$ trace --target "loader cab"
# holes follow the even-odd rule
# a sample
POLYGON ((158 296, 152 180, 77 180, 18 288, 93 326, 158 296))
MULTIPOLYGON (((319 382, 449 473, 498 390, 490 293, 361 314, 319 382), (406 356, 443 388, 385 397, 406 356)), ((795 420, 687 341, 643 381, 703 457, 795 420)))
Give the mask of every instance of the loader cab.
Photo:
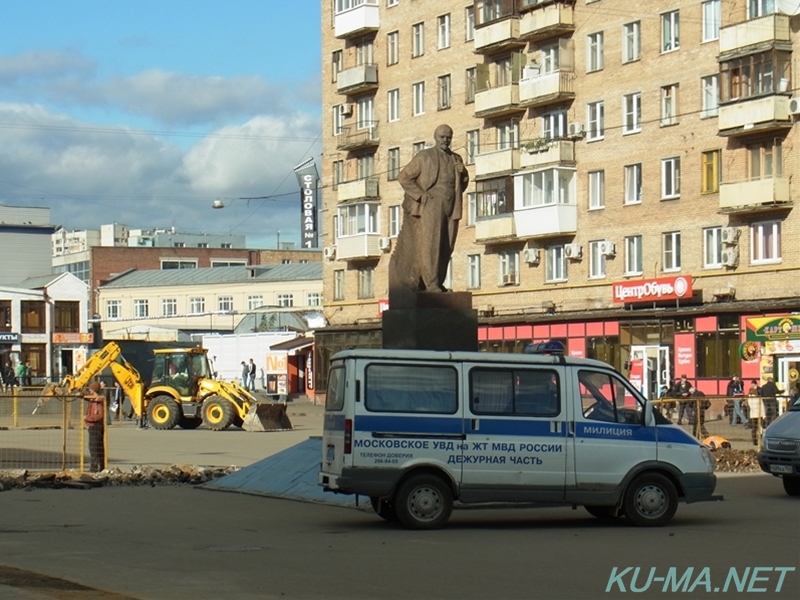
POLYGON ((206 353, 203 349, 166 349, 154 351, 154 365, 151 386, 161 385, 168 386, 174 389, 183 397, 189 397, 197 395, 197 384, 200 379, 211 378, 211 374, 206 353))

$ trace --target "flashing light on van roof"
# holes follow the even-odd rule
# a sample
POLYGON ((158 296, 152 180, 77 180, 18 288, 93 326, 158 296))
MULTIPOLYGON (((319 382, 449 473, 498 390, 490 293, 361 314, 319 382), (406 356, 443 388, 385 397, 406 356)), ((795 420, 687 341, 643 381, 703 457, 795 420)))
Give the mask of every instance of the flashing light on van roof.
POLYGON ((526 347, 524 353, 529 354, 544 354, 563 355, 565 352, 565 347, 563 343, 557 340, 551 340, 546 342, 532 343, 526 347))

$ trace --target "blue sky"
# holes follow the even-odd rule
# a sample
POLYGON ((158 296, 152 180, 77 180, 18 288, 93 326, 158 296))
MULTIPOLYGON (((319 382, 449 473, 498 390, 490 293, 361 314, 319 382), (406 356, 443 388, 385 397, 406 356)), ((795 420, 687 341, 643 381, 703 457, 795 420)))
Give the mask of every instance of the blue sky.
POLYGON ((299 240, 299 188, 291 168, 312 155, 320 165, 320 0, 133 1, 113 0, 16 0, 5 4, 0 27, 0 204, 50 206, 53 223, 69 229, 97 228, 102 223, 120 222, 134 228, 174 227, 187 232, 247 234, 250 246, 274 246, 278 228, 282 242, 299 240), (227 208, 213 211, 213 200, 222 199, 227 208), (267 200, 241 200, 260 196, 278 196, 267 200))

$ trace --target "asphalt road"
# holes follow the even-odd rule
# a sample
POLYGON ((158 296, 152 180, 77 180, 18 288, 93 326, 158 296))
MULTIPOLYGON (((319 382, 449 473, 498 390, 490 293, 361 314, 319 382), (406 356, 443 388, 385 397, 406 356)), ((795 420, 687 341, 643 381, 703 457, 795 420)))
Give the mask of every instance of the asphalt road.
POLYGON ((340 599, 586 599, 630 594, 634 567, 641 568, 633 586, 643 589, 653 569, 651 585, 635 597, 653 598, 676 593, 704 594, 717 588, 722 595, 764 591, 769 597, 798 598, 800 589, 800 501, 785 495, 779 480, 761 475, 721 475, 717 491, 725 495, 725 502, 681 505, 674 521, 663 529, 640 529, 626 525, 624 519, 611 524, 594 519, 582 509, 560 508, 456 511, 445 529, 415 533, 395 528, 368 511, 192 488, 187 486, 108 488, 86 490, 14 490, 0 493, 0 571, 0 599, 72 598, 113 600, 252 599, 290 598, 335 600, 340 599), (741 593, 730 579, 724 592, 731 568, 746 581, 741 593), (673 592, 670 577, 680 580, 690 567, 694 570, 673 592))

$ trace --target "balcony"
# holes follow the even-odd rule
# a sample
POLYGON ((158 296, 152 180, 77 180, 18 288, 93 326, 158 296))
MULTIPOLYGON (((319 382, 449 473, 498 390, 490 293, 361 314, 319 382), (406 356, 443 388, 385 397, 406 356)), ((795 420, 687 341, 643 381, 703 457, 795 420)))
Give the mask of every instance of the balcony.
POLYGON ((724 59, 726 54, 734 54, 746 48, 750 49, 756 47, 771 47, 777 42, 791 43, 790 16, 782 14, 771 14, 758 18, 749 20, 733 25, 720 28, 719 47, 720 56, 724 59))
POLYGON ((475 95, 475 117, 481 118, 502 116, 516 112, 524 111, 526 109, 519 106, 519 89, 518 84, 512 84, 477 92, 475 95))
POLYGON ((474 37, 474 49, 476 53, 487 54, 501 52, 524 47, 527 43, 519 39, 520 23, 519 19, 516 15, 475 28, 474 37))
POLYGON ((520 153, 518 149, 514 148, 481 153, 475 156, 475 175, 476 179, 485 179, 491 176, 500 175, 510 173, 519 169, 519 163, 520 153))
POLYGON ((518 239, 537 238, 559 236, 577 233, 577 204, 552 203, 516 209, 513 214, 514 218, 516 235, 518 239))
POLYGON ((718 134, 722 136, 743 136, 784 129, 789 129, 793 126, 789 112, 789 97, 781 95, 771 95, 752 99, 740 100, 734 103, 719 106, 718 134))
POLYGON ((744 213, 785 208, 791 208, 790 181, 788 177, 777 177, 765 179, 742 181, 738 182, 722 183, 719 190, 719 197, 720 213, 744 213))
POLYGON ((575 75, 574 71, 566 71, 560 70, 533 77, 520 80, 519 85, 519 104, 523 107, 537 107, 568 100, 574 99, 575 95, 574 87, 575 75))
POLYGON ((337 189, 337 194, 338 202, 344 202, 369 199, 375 199, 379 197, 379 192, 378 179, 374 177, 367 178, 338 184, 337 189))
POLYGON ((520 19, 519 36, 521 40, 529 42, 537 42, 561 36, 570 35, 575 29, 572 6, 558 3, 547 5, 523 14, 520 19))
POLYGON ((350 125, 342 127, 342 131, 337 137, 337 150, 344 151, 349 151, 379 146, 378 125, 378 121, 366 121, 359 125, 350 125))
POLYGON ((378 86, 378 72, 377 65, 373 64, 364 64, 356 67, 344 70, 338 73, 337 78, 337 93, 342 94, 355 93, 359 93, 376 89, 378 86))
POLYGON ((365 33, 377 31, 379 28, 379 0, 355 0, 352 4, 358 5, 334 15, 334 20, 335 38, 342 39, 358 36, 365 33))
POLYGON ((515 221, 513 213, 507 213, 484 217, 479 217, 475 223, 475 242, 485 244, 495 242, 503 242, 516 240, 517 238, 515 231, 515 221))
POLYGON ((538 168, 546 165, 563 164, 575 164, 574 149, 574 142, 570 140, 536 140, 523 145, 520 150, 519 169, 534 168, 538 168))
POLYGON ((338 237, 336 241, 336 256, 337 260, 359 260, 373 258, 379 258, 383 253, 380 248, 380 235, 376 233, 366 233, 343 237, 338 237))

